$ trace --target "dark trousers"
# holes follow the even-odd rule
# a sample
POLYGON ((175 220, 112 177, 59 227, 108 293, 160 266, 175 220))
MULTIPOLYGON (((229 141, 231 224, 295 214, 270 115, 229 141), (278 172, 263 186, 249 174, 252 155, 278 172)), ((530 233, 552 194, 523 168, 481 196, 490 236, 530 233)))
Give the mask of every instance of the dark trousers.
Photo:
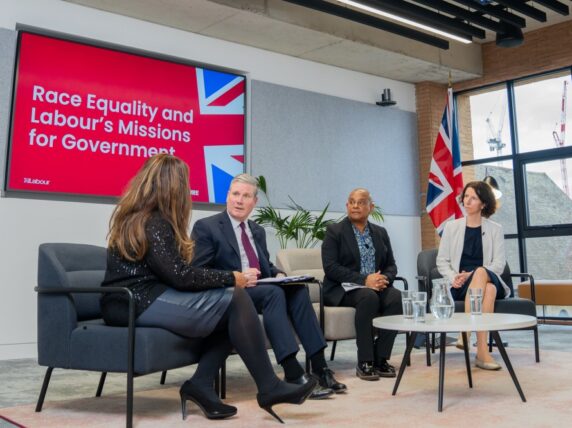
POLYGON ((347 306, 356 308, 355 324, 356 334, 356 340, 358 351, 358 362, 371 361, 379 362, 382 359, 390 359, 393 346, 397 332, 388 330, 378 330, 378 337, 374 344, 374 332, 372 321, 375 317, 402 314, 401 292, 393 287, 389 287, 380 292, 369 288, 362 288, 350 291, 345 294, 339 306, 347 306))
POLYGON ((281 362, 285 357, 297 353, 299 349, 292 327, 295 331, 303 346, 307 356, 311 356, 327 346, 320 328, 316 315, 312 306, 307 288, 300 285, 290 285, 278 286, 274 284, 267 284, 246 288, 247 292, 251 297, 258 312, 262 313, 265 330, 274 351, 277 362, 281 362))

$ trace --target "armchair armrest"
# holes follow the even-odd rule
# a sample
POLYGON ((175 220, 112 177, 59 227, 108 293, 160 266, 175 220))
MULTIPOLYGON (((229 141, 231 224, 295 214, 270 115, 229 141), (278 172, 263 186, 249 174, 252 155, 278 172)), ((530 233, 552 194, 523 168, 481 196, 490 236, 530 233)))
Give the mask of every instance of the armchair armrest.
POLYGON ((399 281, 403 282, 405 292, 406 291, 408 290, 408 282, 404 277, 396 276, 394 280, 395 283, 395 281, 399 281))
MULTIPOLYGON (((80 293, 84 294, 91 293, 107 294, 112 293, 126 293, 129 301, 128 328, 128 360, 127 364, 128 370, 128 377, 132 379, 134 374, 134 362, 135 340, 135 306, 133 294, 130 289, 123 287, 78 287, 56 288, 41 288, 36 286, 34 289, 38 294, 61 294, 80 293)), ((133 383, 128 381, 127 394, 128 396, 133 397, 133 383)), ((132 409, 128 409, 128 413, 132 413, 132 409)))
POLYGON ((522 279, 523 278, 527 278, 530 282, 531 295, 531 299, 536 305, 535 284, 533 275, 526 273, 510 273, 510 276, 514 278, 518 278, 522 279))
POLYGON ((316 280, 319 286, 319 312, 319 324, 323 334, 325 333, 324 302, 324 297, 323 286, 322 281, 318 280, 316 280))

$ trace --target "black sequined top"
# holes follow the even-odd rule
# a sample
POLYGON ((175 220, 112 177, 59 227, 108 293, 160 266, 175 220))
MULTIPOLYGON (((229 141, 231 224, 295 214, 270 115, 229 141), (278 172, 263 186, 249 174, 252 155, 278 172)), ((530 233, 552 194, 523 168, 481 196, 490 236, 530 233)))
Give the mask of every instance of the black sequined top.
MULTIPOLYGON (((146 225, 146 235, 148 243, 148 250, 143 260, 132 262, 125 259, 113 249, 108 249, 107 260, 107 268, 102 286, 128 287, 132 292, 135 300, 136 318, 145 311, 157 297, 170 287, 180 291, 198 291, 235 285, 233 272, 192 267, 181 256, 177 246, 174 232, 169 222, 156 213, 149 220, 146 225)), ((106 323, 110 325, 126 326, 128 322, 128 301, 125 294, 112 293, 104 295, 101 300, 102 314, 106 323)))

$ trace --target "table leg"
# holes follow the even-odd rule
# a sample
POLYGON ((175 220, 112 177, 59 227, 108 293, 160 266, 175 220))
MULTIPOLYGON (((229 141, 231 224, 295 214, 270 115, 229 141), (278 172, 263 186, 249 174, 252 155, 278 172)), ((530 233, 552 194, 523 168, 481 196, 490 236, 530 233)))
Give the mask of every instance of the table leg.
POLYGON ((490 333, 494 340, 506 366, 509 372, 517 390, 523 402, 527 402, 523 392, 521 388, 515 372, 509 359, 508 355, 500 337, 498 331, 491 331, 490 333))
POLYGON ((464 352, 466 367, 467 374, 469 387, 471 388, 473 387, 472 382, 472 378, 470 362, 468 347, 468 341, 467 334, 466 332, 462 332, 462 336, 464 345, 464 352))
POLYGON ((440 333, 440 346, 439 369, 439 381, 438 404, 438 411, 442 413, 443 401, 444 383, 445 361, 446 337, 446 333, 440 333))
POLYGON ((410 358, 410 354, 412 350, 417 334, 418 333, 412 331, 411 336, 406 348, 404 355, 396 380, 393 390, 392 395, 396 395, 396 393, 407 364, 410 358))
POLYGON ((430 343, 430 334, 425 332, 426 355, 427 366, 431 366, 431 362, 430 343))

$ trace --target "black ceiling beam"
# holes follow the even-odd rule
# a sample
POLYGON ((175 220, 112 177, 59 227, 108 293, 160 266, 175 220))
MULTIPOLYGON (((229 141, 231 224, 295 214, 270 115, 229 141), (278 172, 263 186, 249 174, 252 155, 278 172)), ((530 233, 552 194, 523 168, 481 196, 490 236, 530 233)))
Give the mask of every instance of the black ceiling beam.
POLYGON ((518 12, 536 20, 540 22, 546 22, 546 13, 527 4, 521 0, 494 0, 498 3, 508 7, 518 12))
POLYGON ((502 8, 498 8, 490 5, 481 5, 478 1, 474 0, 453 0, 456 2, 464 5, 483 13, 497 18, 502 21, 516 26, 523 29, 526 25, 525 19, 517 15, 508 12, 502 8))
POLYGON ((473 36, 481 39, 485 39, 485 31, 481 29, 444 15, 439 14, 426 8, 401 0, 360 0, 360 3, 391 13, 404 18, 448 32, 461 37, 469 39, 473 36))
POLYGON ((562 15, 569 15, 569 7, 561 2, 556 0, 534 0, 536 4, 537 3, 544 6, 549 9, 562 15))
POLYGON ((481 13, 477 12, 473 12, 467 9, 454 5, 443 0, 414 0, 416 3, 425 5, 434 8, 439 11, 441 11, 472 23, 486 29, 497 32, 501 32, 504 30, 503 26, 496 21, 486 17, 481 13))
POLYGON ((449 49, 449 43, 447 40, 440 38, 403 26, 363 13, 358 12, 349 8, 318 0, 284 0, 284 1, 302 6, 346 19, 386 31, 424 43, 445 50, 449 49))

